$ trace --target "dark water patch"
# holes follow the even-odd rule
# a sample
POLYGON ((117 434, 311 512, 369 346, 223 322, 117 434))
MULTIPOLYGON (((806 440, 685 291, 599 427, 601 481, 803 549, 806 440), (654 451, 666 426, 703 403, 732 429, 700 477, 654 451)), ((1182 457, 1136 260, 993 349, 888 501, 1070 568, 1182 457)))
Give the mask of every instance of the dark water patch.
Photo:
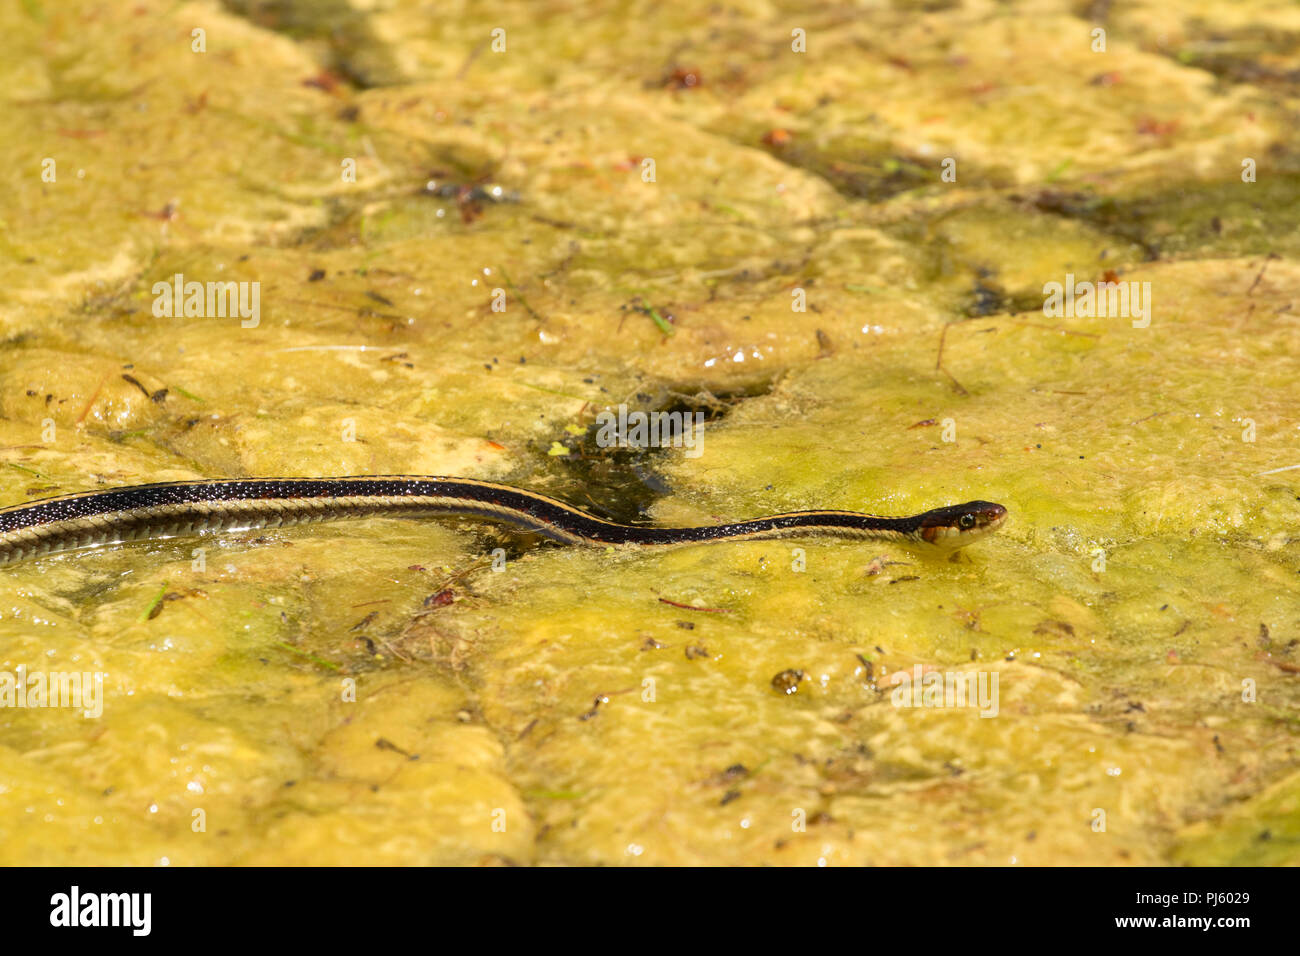
MULTIPOLYGON (((627 524, 649 524, 649 512, 656 501, 673 490, 656 467, 665 455, 683 455, 687 449, 629 442, 627 447, 607 443, 619 432, 608 418, 601 422, 598 412, 608 412, 616 422, 621 414, 618 405, 594 411, 583 435, 566 435, 556 440, 569 451, 563 456, 550 454, 555 448, 554 444, 537 450, 548 459, 548 471, 560 480, 553 493, 601 518, 627 524)), ((703 388, 690 392, 665 386, 642 390, 625 402, 629 426, 636 420, 632 416, 673 416, 659 419, 660 423, 689 422, 692 429, 722 420, 738 403, 770 392, 776 383, 773 376, 728 389, 703 388)), ((624 434, 629 438, 636 438, 630 429, 624 434)))
POLYGON ((1293 94, 1300 90, 1300 33, 1283 29, 1276 25, 1249 25, 1229 30, 1213 29, 1197 18, 1190 18, 1182 42, 1177 48, 1157 50, 1182 65, 1207 71, 1226 84, 1248 84, 1279 94, 1293 94))
POLYGON ((375 33, 371 25, 369 11, 357 9, 349 0, 221 0, 223 8, 262 29, 282 34, 302 44, 304 48, 315 52, 322 69, 341 78, 358 89, 367 89, 401 82, 400 70, 386 43, 375 33))
POLYGON ((1150 223, 1138 213, 1138 203, 1120 201, 1112 197, 1097 195, 1082 191, 1047 188, 1029 194, 1012 196, 1013 201, 1022 201, 1038 211, 1069 219, 1081 220, 1107 233, 1142 248, 1144 260, 1153 261, 1161 257, 1160 241, 1150 233, 1150 223))
POLYGON ((1140 246, 1147 261, 1165 258, 1220 258, 1273 252, 1292 255, 1300 254, 1300 204, 1295 203, 1300 191, 1300 156, 1278 148, 1256 159, 1256 182, 1242 182, 1240 169, 1228 169, 1223 183, 1191 183, 1146 196, 1114 197, 1083 191, 1045 189, 1012 197, 1038 210, 1065 218, 1082 220, 1107 233, 1140 246))
POLYGON ((1042 309, 1043 297, 1041 291, 1030 290, 1014 292, 1003 289, 994 270, 976 267, 972 288, 958 309, 964 316, 974 318, 997 314, 1027 312, 1042 309))

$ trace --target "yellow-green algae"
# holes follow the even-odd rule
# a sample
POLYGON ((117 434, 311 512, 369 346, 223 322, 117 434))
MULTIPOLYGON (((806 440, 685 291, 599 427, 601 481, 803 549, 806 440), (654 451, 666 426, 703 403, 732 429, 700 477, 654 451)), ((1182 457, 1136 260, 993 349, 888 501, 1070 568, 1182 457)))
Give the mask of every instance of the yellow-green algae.
POLYGON ((620 3, 575 17, 567 4, 454 5, 333 3, 103 4, 31 2, 0 11, 5 99, 0 316, 0 504, 104 485, 207 476, 437 472, 513 481, 583 502, 584 464, 547 455, 607 406, 702 393, 748 395, 706 430, 703 456, 649 460, 672 488, 652 510, 661 523, 697 523, 815 505, 903 513, 978 496, 1006 503, 1007 528, 953 564, 896 548, 829 541, 747 543, 659 552, 532 549, 474 527, 381 521, 209 539, 201 570, 189 542, 163 542, 21 564, 0 575, 0 666, 108 672, 102 719, 63 710, 0 711, 0 860, 6 863, 1270 863, 1297 863, 1298 482, 1296 344, 1296 55, 1300 10, 1272 2, 1135 3, 1109 13, 1107 53, 1095 53, 1075 2, 837 5, 620 3), (1153 321, 1043 317, 1041 283, 1108 271, 1152 286, 1153 321), (998 673, 1000 713, 891 707, 890 676, 916 666, 998 673), (153 316, 151 286, 174 276, 262 283, 262 322, 153 316), (500 182, 522 201, 470 209, 420 192, 426 180, 500 182), (808 676, 788 697, 769 684, 788 668, 808 676), (504 573, 482 567, 496 545, 511 548, 504 573), (939 160, 957 157, 958 183, 939 184, 939 160), (789 54, 791 28, 808 30, 809 54, 789 54), (509 36, 506 55, 482 47, 496 25, 509 36), (678 68, 699 71, 699 88, 675 89, 678 68), (496 286, 511 290, 506 314, 489 308, 496 286), (636 303, 674 318, 668 336, 636 303), (810 310, 791 312, 792 288, 806 288, 810 310), (40 181, 42 158, 57 159, 57 183, 40 181), (657 159, 657 183, 640 181, 644 156, 657 159), (1258 161, 1258 182, 1241 182, 1242 158, 1258 161))

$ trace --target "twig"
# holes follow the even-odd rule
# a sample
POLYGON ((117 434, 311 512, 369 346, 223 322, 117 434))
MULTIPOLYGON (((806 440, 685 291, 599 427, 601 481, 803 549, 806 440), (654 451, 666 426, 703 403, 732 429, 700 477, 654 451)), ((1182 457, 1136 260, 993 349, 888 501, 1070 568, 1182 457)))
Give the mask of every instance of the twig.
POLYGON ((712 613, 733 613, 732 609, 700 607, 686 604, 659 597, 657 601, 678 608, 687 610, 712 613))

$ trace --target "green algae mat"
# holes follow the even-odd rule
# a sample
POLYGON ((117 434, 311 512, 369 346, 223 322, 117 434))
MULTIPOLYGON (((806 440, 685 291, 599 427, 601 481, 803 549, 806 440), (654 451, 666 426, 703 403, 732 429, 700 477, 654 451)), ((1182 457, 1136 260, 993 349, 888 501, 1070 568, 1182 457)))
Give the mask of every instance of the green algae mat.
POLYGON ((360 2, 22 2, 1 6, 0 503, 154 481, 250 476, 457 475, 529 487, 619 521, 692 526, 811 507, 903 515, 977 498, 1007 505, 1008 524, 951 560, 891 543, 822 539, 736 542, 662 550, 558 548, 478 522, 383 520, 140 542, 0 568, 0 862, 7 864, 1294 864, 1300 862, 1300 150, 1300 6, 1278 2, 952 2, 645 4, 360 2), (601 416, 621 410, 702 420, 691 447, 628 447, 600 441, 601 416), (77 707, 52 687, 84 677, 77 707))

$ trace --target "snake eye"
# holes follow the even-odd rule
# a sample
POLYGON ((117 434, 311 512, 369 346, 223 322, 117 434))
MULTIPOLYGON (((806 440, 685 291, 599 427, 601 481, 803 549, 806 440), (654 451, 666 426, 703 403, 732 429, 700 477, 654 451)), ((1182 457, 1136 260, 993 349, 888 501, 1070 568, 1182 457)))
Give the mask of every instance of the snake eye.
POLYGON ((976 519, 974 515, 970 513, 966 513, 961 515, 958 521, 958 527, 962 530, 970 530, 976 525, 976 519))

